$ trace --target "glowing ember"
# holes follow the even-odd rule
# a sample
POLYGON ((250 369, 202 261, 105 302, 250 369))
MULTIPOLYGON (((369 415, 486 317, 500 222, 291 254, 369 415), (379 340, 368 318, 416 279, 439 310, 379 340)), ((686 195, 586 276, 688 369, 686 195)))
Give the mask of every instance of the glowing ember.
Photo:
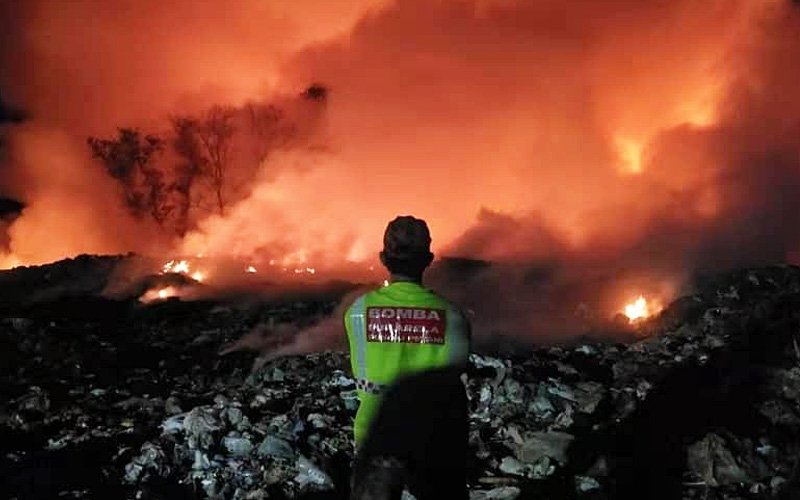
POLYGON ((314 268, 307 267, 305 268, 295 268, 294 271, 295 274, 303 274, 307 273, 308 274, 312 274, 312 275, 316 273, 316 269, 314 268))
POLYGON ((197 271, 193 273, 192 272, 191 278, 195 280, 195 281, 202 282, 204 278, 204 274, 198 271, 197 271))
POLYGON ((248 266, 245 270, 246 273, 257 273, 257 269, 254 266, 250 265, 252 266, 248 266))
POLYGON ((628 318, 630 322, 649 317, 651 315, 655 312, 654 308, 641 294, 635 301, 626 305, 624 309, 624 313, 628 318))
POLYGON ((164 300, 178 295, 178 288, 171 286, 166 287, 148 290, 145 294, 141 296, 140 301, 143 302, 151 302, 159 300, 164 300))

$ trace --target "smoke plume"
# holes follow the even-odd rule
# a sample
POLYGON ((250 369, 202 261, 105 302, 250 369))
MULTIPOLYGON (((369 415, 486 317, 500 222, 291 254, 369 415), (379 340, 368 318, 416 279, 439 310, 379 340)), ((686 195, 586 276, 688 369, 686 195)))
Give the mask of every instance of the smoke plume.
POLYGON ((4 37, 0 86, 4 99, 28 112, 30 121, 12 129, 0 186, 4 194, 24 201, 28 207, 10 229, 10 256, 26 264, 82 252, 138 252, 240 259, 255 265, 324 270, 369 279, 387 220, 408 212, 429 221, 437 255, 493 262, 468 268, 469 281, 453 276, 453 263, 443 263, 431 278, 463 302, 483 308, 486 330, 554 331, 559 321, 535 321, 536 311, 560 318, 584 303, 608 316, 640 293, 668 301, 693 274, 747 265, 798 260, 800 231, 792 221, 800 206, 800 77, 800 8, 785 0, 638 1, 542 0, 377 0, 341 3, 312 0, 287 2, 79 1, 39 0, 4 9, 4 37), (288 103, 314 83, 325 87, 326 97, 313 121, 297 119, 296 128, 307 139, 275 152, 257 166, 246 195, 224 212, 197 216, 192 230, 178 240, 126 215, 116 190, 83 146, 87 135, 111 136, 118 125, 168 131, 170 116, 200 113, 217 103, 242 110, 250 103, 288 103))

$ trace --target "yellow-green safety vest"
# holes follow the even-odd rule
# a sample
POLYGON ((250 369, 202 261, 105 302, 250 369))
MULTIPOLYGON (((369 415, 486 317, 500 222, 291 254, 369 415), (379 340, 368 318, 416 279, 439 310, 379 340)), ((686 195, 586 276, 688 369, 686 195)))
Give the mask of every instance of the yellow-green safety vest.
POLYGON ((469 327, 466 318, 456 307, 418 283, 399 281, 362 295, 348 308, 344 319, 350 348, 352 369, 360 402, 354 424, 354 434, 357 445, 362 443, 370 424, 375 416, 381 401, 381 392, 400 376, 434 368, 465 363, 469 353, 469 327))

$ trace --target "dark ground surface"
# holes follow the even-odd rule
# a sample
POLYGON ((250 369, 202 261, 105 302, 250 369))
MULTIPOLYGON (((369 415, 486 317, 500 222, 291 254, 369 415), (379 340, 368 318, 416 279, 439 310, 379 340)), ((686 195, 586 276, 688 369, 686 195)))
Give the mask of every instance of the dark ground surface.
MULTIPOLYGON (((333 310, 332 299, 277 302, 166 302, 145 306, 129 300, 114 301, 98 298, 115 260, 89 258, 0 276, 0 498, 340 498, 346 495, 352 444, 353 388, 346 355, 331 353, 277 360, 250 376, 251 355, 217 356, 218 349, 262 321, 308 322, 333 310)), ((508 357, 472 356, 468 389, 470 401, 469 480, 473 498, 704 498, 800 498, 800 270, 792 267, 772 267, 731 273, 705 281, 695 294, 675 302, 659 317, 639 327, 649 338, 629 344, 589 344, 542 348, 508 357)))

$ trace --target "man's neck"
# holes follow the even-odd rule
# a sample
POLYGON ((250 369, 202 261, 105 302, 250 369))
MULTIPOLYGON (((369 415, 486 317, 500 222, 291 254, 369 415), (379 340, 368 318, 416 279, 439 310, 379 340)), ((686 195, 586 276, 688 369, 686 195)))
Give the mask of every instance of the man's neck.
POLYGON ((416 276, 410 276, 399 274, 392 273, 390 276, 390 283, 403 282, 410 282, 422 285, 422 275, 416 276))

